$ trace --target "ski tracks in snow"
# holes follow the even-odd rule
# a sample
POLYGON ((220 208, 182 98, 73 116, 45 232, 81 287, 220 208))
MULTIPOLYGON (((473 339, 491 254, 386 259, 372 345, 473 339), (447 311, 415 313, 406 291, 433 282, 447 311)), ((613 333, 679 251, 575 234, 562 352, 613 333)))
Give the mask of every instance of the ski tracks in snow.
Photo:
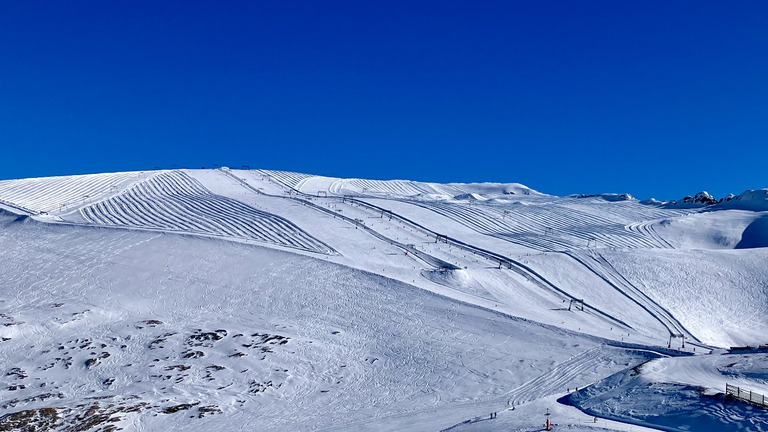
POLYGON ((573 389, 579 384, 585 383, 578 381, 581 375, 596 364, 599 360, 599 354, 602 347, 595 347, 574 356, 563 362, 536 378, 526 383, 512 391, 508 396, 510 405, 519 405, 554 394, 566 392, 569 387, 573 389))
POLYGON ((582 265, 625 296, 637 304, 662 324, 669 332, 671 336, 679 337, 684 335, 685 337, 697 342, 699 341, 667 310, 645 294, 645 293, 630 282, 614 268, 612 264, 605 259, 601 254, 591 251, 589 255, 573 253, 567 253, 567 255, 582 265))

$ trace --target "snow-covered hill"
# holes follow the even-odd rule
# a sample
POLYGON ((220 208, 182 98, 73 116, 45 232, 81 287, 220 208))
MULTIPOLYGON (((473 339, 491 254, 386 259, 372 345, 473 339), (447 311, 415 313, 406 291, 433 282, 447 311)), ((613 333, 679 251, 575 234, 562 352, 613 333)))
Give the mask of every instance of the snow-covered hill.
POLYGON ((453 184, 330 178, 288 172, 224 170, 175 170, 0 181, 0 374, 0 430, 241 430, 528 430, 544 424, 546 408, 562 430, 629 430, 625 422, 668 430, 695 430, 696 425, 722 423, 727 430, 765 430, 765 411, 743 408, 738 402, 695 395, 724 391, 725 381, 766 393, 768 360, 762 355, 723 355, 729 347, 768 345, 768 235, 766 195, 754 190, 726 203, 704 207, 672 206, 609 195, 555 197, 518 184, 453 184), (722 362, 739 364, 738 377, 722 373, 722 362), (680 364, 710 371, 690 379, 680 364), (664 392, 639 391, 649 382, 663 383, 664 392), (652 407, 664 401, 678 403, 654 416, 652 407), (641 380, 632 369, 647 361, 641 380), (579 393, 556 402, 578 386, 579 393))

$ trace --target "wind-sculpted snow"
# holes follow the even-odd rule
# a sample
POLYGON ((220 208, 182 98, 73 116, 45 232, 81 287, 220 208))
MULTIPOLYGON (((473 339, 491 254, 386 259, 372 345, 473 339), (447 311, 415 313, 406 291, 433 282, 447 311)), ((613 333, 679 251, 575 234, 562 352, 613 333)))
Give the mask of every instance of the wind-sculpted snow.
POLYGON ((137 173, 124 172, 126 173, 115 173, 36 178, 0 181, 0 201, 4 201, 14 206, 34 212, 50 212, 56 210, 66 210, 71 207, 89 202, 111 192, 115 192, 118 185, 137 177, 137 173))
POLYGON ((172 171, 158 174, 134 186, 120 195, 81 209, 82 216, 91 224, 144 228, 210 235, 232 238, 251 240, 320 253, 332 253, 333 249, 311 236, 291 222, 278 216, 254 208, 233 199, 213 194, 199 182, 181 171, 172 171))

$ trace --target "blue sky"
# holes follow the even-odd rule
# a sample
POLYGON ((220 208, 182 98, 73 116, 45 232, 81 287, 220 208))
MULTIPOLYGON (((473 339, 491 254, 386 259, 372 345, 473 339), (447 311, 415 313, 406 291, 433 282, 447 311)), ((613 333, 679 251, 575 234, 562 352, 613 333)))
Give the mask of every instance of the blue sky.
POLYGON ((346 177, 395 178, 442 182, 461 181, 519 182, 551 194, 629 192, 641 198, 673 199, 705 189, 717 196, 768 186, 768 1, 489 1, 485 2, 237 1, 5 1, 0 5, 0 179, 175 167, 248 166, 346 177))

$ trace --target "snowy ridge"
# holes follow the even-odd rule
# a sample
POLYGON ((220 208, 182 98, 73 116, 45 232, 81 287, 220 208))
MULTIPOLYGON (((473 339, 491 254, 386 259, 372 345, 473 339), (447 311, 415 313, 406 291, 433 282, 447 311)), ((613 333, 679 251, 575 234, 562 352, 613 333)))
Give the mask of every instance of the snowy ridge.
POLYGON ((768 210, 768 188, 764 189, 748 190, 741 194, 719 204, 718 207, 760 211, 764 211, 768 210))

